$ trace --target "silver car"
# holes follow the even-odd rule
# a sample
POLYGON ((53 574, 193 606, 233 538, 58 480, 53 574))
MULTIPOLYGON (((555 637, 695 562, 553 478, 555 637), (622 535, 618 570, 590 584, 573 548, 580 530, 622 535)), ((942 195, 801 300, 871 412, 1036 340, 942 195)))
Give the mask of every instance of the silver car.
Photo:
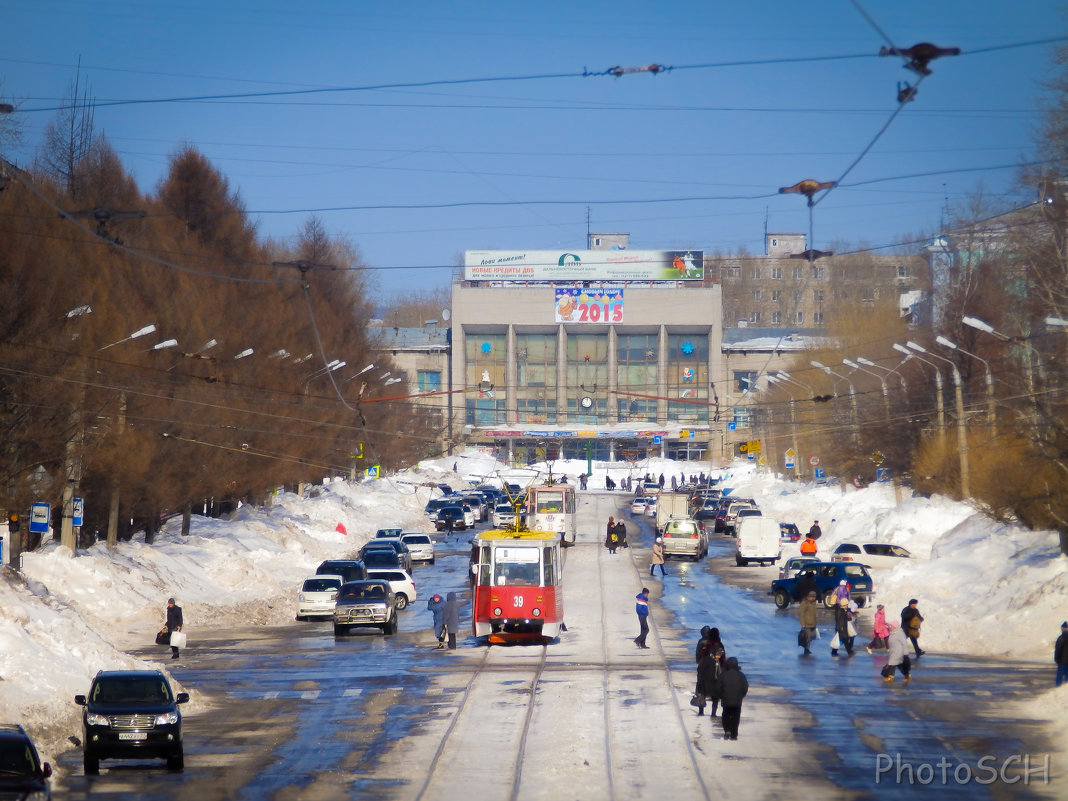
POLYGON ((408 547, 412 561, 425 561, 431 564, 435 564, 435 546, 433 540, 429 535, 420 533, 402 533, 400 539, 408 547))
POLYGON ((338 591, 345 579, 339 575, 326 574, 307 577, 303 582, 298 597, 298 606, 296 618, 299 622, 315 617, 328 617, 332 616, 338 591))

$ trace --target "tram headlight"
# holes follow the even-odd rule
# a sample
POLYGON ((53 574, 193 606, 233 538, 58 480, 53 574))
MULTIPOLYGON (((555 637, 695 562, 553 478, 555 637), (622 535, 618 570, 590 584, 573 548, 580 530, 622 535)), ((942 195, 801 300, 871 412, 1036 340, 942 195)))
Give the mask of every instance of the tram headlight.
POLYGON ((540 608, 535 607, 532 611, 532 615, 535 617, 539 617, 541 616, 541 612, 540 608))
POLYGON ((495 607, 493 611, 494 618, 495 617, 501 617, 503 613, 503 610, 499 607, 495 607))

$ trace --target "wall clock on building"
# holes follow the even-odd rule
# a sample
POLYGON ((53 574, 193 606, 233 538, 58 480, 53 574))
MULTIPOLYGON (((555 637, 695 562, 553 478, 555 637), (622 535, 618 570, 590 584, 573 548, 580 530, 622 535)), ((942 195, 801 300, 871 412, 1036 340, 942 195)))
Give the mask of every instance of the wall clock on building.
POLYGON ((580 404, 583 409, 590 409, 593 405, 593 400, 590 396, 585 396, 580 399, 580 404))

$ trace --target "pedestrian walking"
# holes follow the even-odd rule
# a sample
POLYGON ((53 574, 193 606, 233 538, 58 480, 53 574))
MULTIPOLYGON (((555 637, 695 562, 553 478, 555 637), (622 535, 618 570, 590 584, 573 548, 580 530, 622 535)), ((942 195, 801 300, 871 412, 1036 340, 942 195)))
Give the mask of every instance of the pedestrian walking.
POLYGON ((803 655, 811 655, 810 645, 816 634, 818 618, 817 601, 817 594, 815 590, 810 590, 801 602, 799 612, 799 619, 801 628, 799 634, 798 645, 804 648, 803 655))
POLYGON ((878 649, 883 650, 888 649, 888 639, 890 631, 885 618, 885 608, 883 604, 878 604, 873 621, 873 638, 866 648, 866 650, 870 655, 874 649, 878 649))
POLYGON ((813 524, 810 528, 808 532, 808 536, 814 540, 818 540, 822 535, 822 530, 819 524, 819 520, 814 520, 813 524))
POLYGON ((438 641, 437 649, 443 649, 445 646, 445 610, 446 602, 439 593, 434 593, 432 597, 427 604, 427 608, 431 611, 433 618, 434 633, 438 641))
POLYGON ((882 676, 887 683, 893 682, 895 670, 900 670, 906 682, 910 681, 911 675, 911 663, 907 653, 908 641, 904 628, 891 627, 891 631, 888 640, 888 661, 881 671, 882 676))
POLYGON ((901 616, 901 627, 913 645, 916 657, 917 659, 926 652, 921 649, 918 643, 918 638, 920 634, 920 627, 924 619, 918 609, 918 599, 910 599, 908 605, 902 609, 901 616))
POLYGON ((644 587, 636 597, 636 612, 639 624, 639 635, 633 640, 639 649, 647 649, 646 640, 649 631, 648 620, 649 611, 648 602, 649 589, 644 587))
POLYGON ((448 649, 456 649, 456 642, 457 632, 459 628, 459 604, 455 592, 448 592, 446 600, 444 617, 447 633, 448 649))
POLYGON ((610 554, 615 554, 616 550, 619 545, 619 536, 613 516, 609 516, 606 531, 605 546, 608 550, 610 554))
POLYGON ((658 483, 660 490, 663 490, 665 486, 665 475, 661 472, 658 479, 658 483))
MULTIPOLYGON (((718 628, 712 626, 709 630, 704 653, 698 665, 698 687, 703 701, 712 705, 710 716, 715 717, 722 698, 722 689, 721 678, 726 660, 725 651, 718 628)), ((704 704, 699 707, 699 714, 703 714, 704 704)))
POLYGON ((804 556, 816 556, 818 549, 816 539, 811 536, 810 532, 800 544, 800 553, 804 556))
POLYGON ((584 473, 579 474, 580 488, 586 491, 587 487, 588 476, 584 473))
POLYGON ((1054 652, 1054 660, 1057 665, 1057 673, 1055 686, 1061 686, 1062 683, 1068 682, 1068 621, 1061 623, 1061 633, 1056 642, 1054 652))
POLYGON ((855 627, 851 627, 851 615, 849 607, 850 600, 843 598, 835 604, 834 610, 836 634, 831 642, 831 656, 838 656, 838 648, 845 648, 850 657, 853 653, 853 641, 855 634, 855 627))
POLYGON ((747 694, 749 687, 747 679, 744 674, 740 671, 738 661, 734 656, 726 660, 721 678, 722 722, 725 739, 737 740, 743 699, 747 694))
POLYGON ((621 519, 616 524, 615 529, 617 537, 617 546, 625 549, 630 547, 627 540, 627 531, 625 522, 621 519))
POLYGON ((664 565, 665 563, 664 551, 661 537, 656 537, 655 541, 652 547, 650 566, 650 576, 653 576, 655 568, 659 565, 661 572, 661 576, 664 577, 665 573, 664 565))
POLYGON ((700 638, 696 646, 695 651, 696 662, 699 663, 708 650, 709 641, 710 627, 706 625, 702 627, 700 634, 700 638))
POLYGON ((172 659, 179 659, 180 651, 179 645, 183 644, 184 635, 180 636, 174 636, 181 632, 183 624, 183 617, 182 608, 176 605, 175 599, 172 596, 167 602, 165 630, 170 634, 169 641, 172 652, 172 659))
POLYGON ((676 478, 673 474, 671 477, 671 486, 672 492, 676 492, 678 488, 678 483, 676 478))
POLYGON ((832 594, 834 604, 838 604, 843 600, 845 600, 847 604, 851 599, 851 589, 847 580, 843 579, 835 589, 832 594))

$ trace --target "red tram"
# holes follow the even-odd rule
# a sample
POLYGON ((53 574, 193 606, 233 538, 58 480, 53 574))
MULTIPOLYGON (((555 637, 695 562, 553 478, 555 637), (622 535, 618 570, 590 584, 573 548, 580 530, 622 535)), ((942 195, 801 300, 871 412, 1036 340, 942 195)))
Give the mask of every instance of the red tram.
POLYGON ((556 638, 561 630, 563 621, 563 607, 561 587, 563 567, 563 553, 560 533, 541 531, 490 530, 475 537, 473 552, 473 631, 476 636, 489 638, 489 643, 544 643, 556 638))

